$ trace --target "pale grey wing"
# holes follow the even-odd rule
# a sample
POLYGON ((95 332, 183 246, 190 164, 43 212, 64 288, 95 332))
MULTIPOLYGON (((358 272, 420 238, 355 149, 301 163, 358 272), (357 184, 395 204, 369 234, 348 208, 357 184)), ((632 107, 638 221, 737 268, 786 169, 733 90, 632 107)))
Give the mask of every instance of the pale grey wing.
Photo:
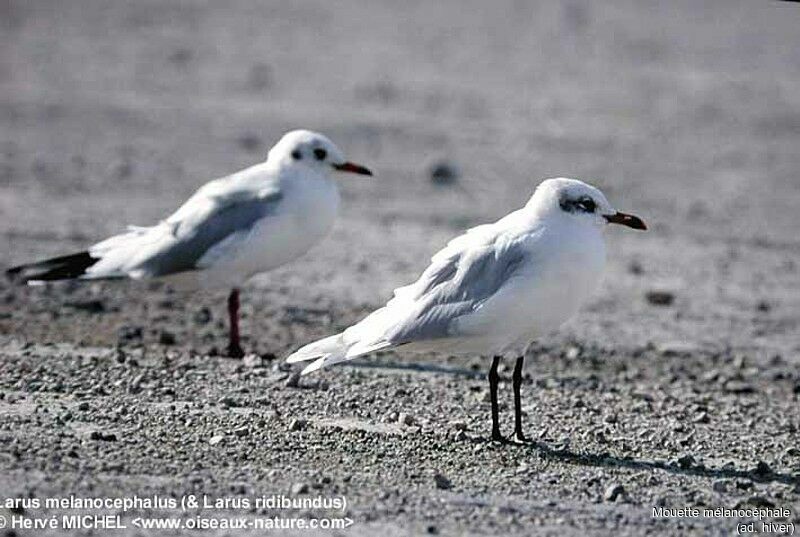
POLYGON ((417 341, 437 339, 449 336, 453 321, 474 311, 495 294, 523 263, 526 257, 525 251, 518 241, 499 244, 491 244, 466 250, 432 265, 426 270, 414 286, 411 310, 385 333, 385 339, 394 345, 417 341))
MULTIPOLYGON (((174 238, 167 247, 160 250, 139 264, 139 270, 151 277, 164 276, 200 268, 204 257, 220 245, 229 244, 234 240, 245 237, 257 222, 275 213, 282 196, 278 190, 258 197, 236 199, 222 205, 203 219, 189 224, 176 224, 173 234, 174 238)), ((219 250, 214 257, 219 257, 219 250)))

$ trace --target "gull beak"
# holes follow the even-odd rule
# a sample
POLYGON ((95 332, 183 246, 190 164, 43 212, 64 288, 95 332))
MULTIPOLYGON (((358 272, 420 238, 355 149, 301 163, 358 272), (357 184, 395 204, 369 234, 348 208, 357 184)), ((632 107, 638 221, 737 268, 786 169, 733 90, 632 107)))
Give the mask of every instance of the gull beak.
POLYGON ((348 161, 341 164, 333 164, 333 167, 337 170, 343 172, 347 172, 361 175, 372 176, 372 172, 367 168, 365 167, 348 161))
POLYGON ((620 212, 616 212, 615 214, 609 215, 603 215, 607 222, 622 225, 639 230, 648 230, 643 220, 636 216, 620 212))

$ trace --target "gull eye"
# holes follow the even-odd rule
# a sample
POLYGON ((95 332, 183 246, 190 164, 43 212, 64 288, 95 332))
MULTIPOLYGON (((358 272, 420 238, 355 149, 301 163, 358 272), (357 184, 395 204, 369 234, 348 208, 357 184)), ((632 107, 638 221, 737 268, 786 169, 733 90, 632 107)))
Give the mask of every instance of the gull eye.
POLYGON ((302 159, 302 155, 300 151, 299 150, 295 150, 293 151, 292 151, 291 155, 294 160, 300 160, 302 159))
POLYGON ((321 161, 325 159, 327 155, 327 151, 325 149, 317 148, 318 149, 314 149, 314 154, 317 159, 321 161))
POLYGON ((590 198, 584 198, 577 202, 577 205, 584 211, 588 213, 594 213, 596 209, 596 203, 590 198))

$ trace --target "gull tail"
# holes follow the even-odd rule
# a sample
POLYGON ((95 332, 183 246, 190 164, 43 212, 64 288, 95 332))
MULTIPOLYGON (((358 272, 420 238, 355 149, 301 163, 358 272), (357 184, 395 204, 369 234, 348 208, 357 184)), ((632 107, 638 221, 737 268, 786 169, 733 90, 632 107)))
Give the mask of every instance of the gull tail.
POLYGON ((53 258, 33 263, 20 265, 6 270, 6 275, 10 280, 20 283, 30 283, 34 284, 38 282, 74 279, 83 276, 89 267, 93 266, 100 259, 93 256, 87 251, 53 258))
POLYGON ((350 360, 391 346, 388 341, 381 341, 367 346, 359 344, 359 342, 346 342, 344 332, 306 345, 285 359, 287 363, 294 363, 314 360, 311 364, 301 371, 301 375, 309 374, 323 367, 350 360))

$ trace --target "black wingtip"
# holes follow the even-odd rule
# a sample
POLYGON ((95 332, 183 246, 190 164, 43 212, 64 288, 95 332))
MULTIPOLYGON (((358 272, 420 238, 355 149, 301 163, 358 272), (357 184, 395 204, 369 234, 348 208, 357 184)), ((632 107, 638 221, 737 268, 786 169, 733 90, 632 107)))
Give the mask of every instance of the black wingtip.
POLYGON ((91 256, 88 251, 49 259, 38 262, 16 266, 5 270, 6 277, 13 282, 22 284, 31 281, 53 281, 77 278, 84 274, 88 268, 95 264, 99 259, 91 256))

